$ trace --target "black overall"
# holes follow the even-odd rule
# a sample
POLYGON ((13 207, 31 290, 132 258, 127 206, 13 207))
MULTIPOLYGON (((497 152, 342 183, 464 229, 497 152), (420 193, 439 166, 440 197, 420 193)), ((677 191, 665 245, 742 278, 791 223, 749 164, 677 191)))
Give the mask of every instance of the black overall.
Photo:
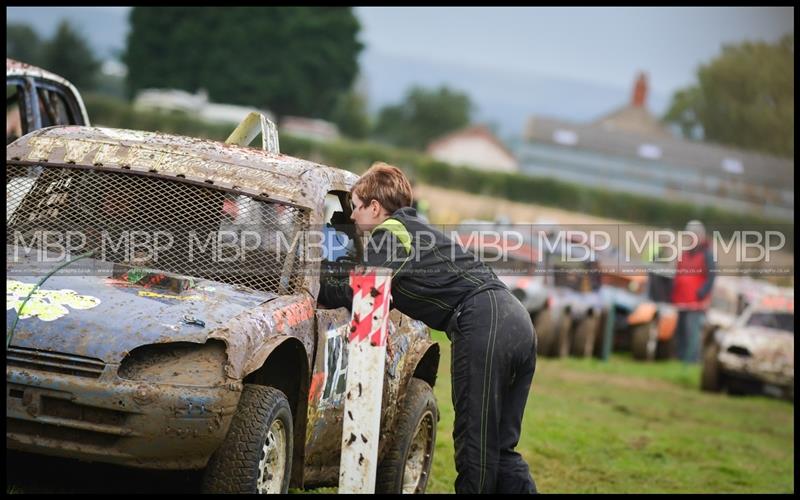
MULTIPOLYGON (((514 449, 519 441, 522 418, 536 365, 536 337, 530 317, 523 306, 489 268, 442 233, 418 218, 415 209, 407 207, 395 211, 388 222, 375 228, 370 235, 370 243, 380 243, 364 249, 364 265, 392 268, 392 306, 411 317, 422 321, 432 328, 445 331, 452 344, 452 396, 455 413, 453 434, 457 475, 455 489, 457 493, 535 493, 536 487, 527 463, 514 449)), ((352 293, 347 276, 322 275, 319 303, 332 307, 352 307, 352 293)))
POLYGON ((452 397, 455 410, 455 418, 453 434, 457 474, 455 492, 536 493, 536 487, 527 463, 515 449, 519 441, 522 419, 536 365, 536 339, 529 315, 516 298, 506 289, 489 289, 477 293, 465 300, 450 320, 447 333, 452 342, 452 397))

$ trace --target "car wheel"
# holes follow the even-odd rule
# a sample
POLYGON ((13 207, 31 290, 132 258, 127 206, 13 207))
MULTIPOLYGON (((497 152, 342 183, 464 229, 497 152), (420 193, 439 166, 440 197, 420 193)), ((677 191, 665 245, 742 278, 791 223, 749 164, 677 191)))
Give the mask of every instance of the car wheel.
POLYGON ((556 334, 557 336, 555 344, 554 355, 557 357, 564 357, 569 356, 571 344, 571 334, 572 320, 568 312, 565 311, 562 315, 556 327, 556 334))
POLYGON ((376 482, 376 493, 424 493, 430 473, 433 458, 438 410, 432 387, 420 379, 412 378, 409 383, 403 404, 397 417, 395 429, 387 435, 395 436, 383 459, 378 466, 376 482))
POLYGON ((573 356, 582 357, 591 357, 593 351, 598 323, 597 316, 587 316, 577 325, 571 347, 573 356))
POLYGON ((669 339, 665 340, 658 340, 655 355, 656 359, 662 360, 666 360, 673 359, 677 357, 677 343, 676 336, 673 334, 669 339))
POLYGON ((202 489, 204 493, 287 493, 288 489, 292 462, 293 438, 293 423, 291 410, 286 397, 280 390, 270 387, 246 384, 226 437, 209 461, 204 476, 202 489))
POLYGON ((533 320, 534 327, 537 339, 537 355, 548 355, 551 350, 554 339, 554 334, 552 322, 552 314, 550 309, 543 309, 534 315, 533 320))
POLYGON ((598 320, 599 325, 595 335, 595 340, 593 348, 593 355, 598 358, 602 358, 603 352, 603 347, 606 331, 606 323, 608 320, 607 313, 604 312, 599 315, 598 320))
POLYGON ((632 338, 632 349, 633 358, 639 360, 650 361, 654 359, 658 340, 657 320, 655 318, 647 323, 640 324, 633 327, 632 338))
POLYGON ((719 346, 716 342, 710 342, 703 351, 703 361, 701 379, 701 390, 711 392, 719 392, 722 387, 722 374, 720 368, 720 364, 718 360, 719 346))

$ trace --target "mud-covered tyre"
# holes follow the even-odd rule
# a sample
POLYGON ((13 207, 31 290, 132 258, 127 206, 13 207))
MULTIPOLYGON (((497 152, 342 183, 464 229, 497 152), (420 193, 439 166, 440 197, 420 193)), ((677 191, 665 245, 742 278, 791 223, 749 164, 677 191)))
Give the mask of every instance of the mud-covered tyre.
POLYGON ((572 320, 568 312, 564 312, 555 327, 555 340, 553 348, 551 352, 553 356, 561 358, 569 356, 571 345, 571 334, 572 320))
POLYGON ((572 340, 571 351, 572 355, 580 358, 592 356, 598 325, 598 320, 597 316, 587 316, 578 323, 575 329, 574 336, 572 340))
POLYGON ((553 347, 553 343, 555 338, 552 320, 552 314, 550 309, 544 309, 532 315, 532 320, 536 334, 537 340, 537 355, 543 356, 549 355, 553 347))
POLYGON ((673 334, 669 339, 665 340, 658 340, 655 356, 656 360, 666 360, 673 359, 677 357, 677 340, 675 335, 673 334))
POLYGON ((432 387, 422 380, 413 377, 409 382, 406 394, 396 421, 395 429, 389 435, 394 436, 383 459, 378 466, 376 481, 376 493, 424 493, 432 466, 438 416, 438 409, 432 387))
POLYGON ((286 397, 280 390, 270 387, 246 384, 226 437, 209 462, 204 474, 202 489, 203 493, 287 493, 289 484, 292 462, 293 438, 293 423, 291 410, 286 397))
POLYGON ((655 357, 658 340, 657 319, 653 320, 634 326, 632 331, 631 342, 631 349, 634 360, 652 361, 655 357))
POLYGON ((603 351, 604 343, 606 332, 606 322, 608 321, 607 312, 602 312, 598 318, 599 325, 597 331, 593 348, 593 353, 594 357, 601 358, 603 357, 603 351))
POLYGON ((701 377, 701 390, 711 392, 719 392, 722 388, 722 382, 723 376, 721 372, 719 360, 718 361, 719 345, 715 342, 710 342, 703 350, 703 361, 701 377))

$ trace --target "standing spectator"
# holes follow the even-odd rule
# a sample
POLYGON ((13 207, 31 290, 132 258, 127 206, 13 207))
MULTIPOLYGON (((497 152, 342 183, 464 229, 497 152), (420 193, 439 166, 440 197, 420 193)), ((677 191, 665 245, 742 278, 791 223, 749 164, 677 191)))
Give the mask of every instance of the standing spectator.
POLYGON ((681 254, 678 260, 672 293, 672 301, 679 310, 679 316, 677 328, 677 347, 679 359, 687 363, 695 363, 699 361, 700 343, 700 337, 705 319, 705 314, 710 305, 711 299, 711 291, 714 279, 714 267, 712 254, 704 226, 700 221, 692 220, 686 225, 686 231, 695 234, 697 238, 697 244, 681 254))

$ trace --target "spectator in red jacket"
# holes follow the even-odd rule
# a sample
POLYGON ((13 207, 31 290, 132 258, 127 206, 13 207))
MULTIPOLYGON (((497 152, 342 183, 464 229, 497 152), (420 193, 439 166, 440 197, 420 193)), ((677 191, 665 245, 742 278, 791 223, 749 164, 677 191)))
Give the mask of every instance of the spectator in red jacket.
POLYGON ((697 244, 691 248, 684 251, 678 260, 672 293, 672 301, 679 310, 679 318, 676 332, 678 356, 682 361, 689 363, 699 362, 700 344, 700 338, 705 318, 705 314, 711 302, 711 291, 714 279, 714 270, 713 257, 703 224, 699 221, 693 220, 686 225, 686 231, 695 234, 697 238, 697 244))

